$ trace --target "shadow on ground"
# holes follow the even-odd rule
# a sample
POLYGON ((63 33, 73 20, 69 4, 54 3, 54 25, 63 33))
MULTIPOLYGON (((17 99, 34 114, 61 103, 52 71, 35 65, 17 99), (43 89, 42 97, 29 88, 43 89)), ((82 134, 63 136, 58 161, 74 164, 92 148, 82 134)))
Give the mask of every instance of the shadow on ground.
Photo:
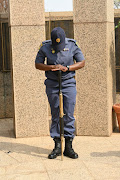
POLYGON ((6 142, 0 142, 0 150, 8 154, 11 154, 15 152, 16 153, 21 154, 25 154, 38 157, 44 157, 44 158, 46 157, 42 155, 47 154, 48 154, 52 151, 49 149, 44 148, 40 147, 37 147, 29 145, 17 143, 13 143, 12 141, 12 143, 6 142))
POLYGON ((90 155, 93 157, 109 157, 107 156, 111 157, 110 156, 120 157, 120 151, 109 151, 107 152, 103 152, 105 153, 99 152, 92 152, 90 155))

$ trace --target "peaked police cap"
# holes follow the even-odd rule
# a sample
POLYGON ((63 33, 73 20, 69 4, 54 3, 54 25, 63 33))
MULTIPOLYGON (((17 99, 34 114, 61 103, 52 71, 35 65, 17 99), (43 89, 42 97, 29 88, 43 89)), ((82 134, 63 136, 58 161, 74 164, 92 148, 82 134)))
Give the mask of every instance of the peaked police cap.
POLYGON ((51 31, 51 35, 52 45, 55 50, 56 51, 60 51, 64 49, 65 47, 65 36, 66 36, 64 31, 61 27, 57 27, 55 28, 51 31))

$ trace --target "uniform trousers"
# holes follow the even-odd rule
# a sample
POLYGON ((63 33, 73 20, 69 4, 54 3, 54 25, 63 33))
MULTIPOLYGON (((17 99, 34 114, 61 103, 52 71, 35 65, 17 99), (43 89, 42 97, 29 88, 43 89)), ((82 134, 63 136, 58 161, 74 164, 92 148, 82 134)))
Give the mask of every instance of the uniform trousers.
MULTIPOLYGON (((74 134, 75 130, 74 124, 75 120, 74 115, 74 111, 76 100, 76 82, 74 78, 69 78, 71 79, 63 80, 62 83, 62 87, 63 101, 63 105, 64 117, 63 115, 64 121, 64 137, 69 137, 74 138, 74 134)), ((46 88, 46 92, 48 99, 50 105, 52 118, 52 122, 50 130, 50 134, 52 138, 59 137, 60 137, 60 131, 59 114, 59 85, 58 81, 55 81, 50 79, 46 79, 45 82, 46 88)))

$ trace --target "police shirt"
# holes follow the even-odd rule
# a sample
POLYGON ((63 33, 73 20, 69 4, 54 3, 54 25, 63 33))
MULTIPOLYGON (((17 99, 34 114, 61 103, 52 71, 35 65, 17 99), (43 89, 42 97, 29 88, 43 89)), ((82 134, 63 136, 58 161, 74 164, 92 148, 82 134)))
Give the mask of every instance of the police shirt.
MULTIPOLYGON (((36 58, 35 63, 43 63, 45 62, 45 58, 47 58, 47 65, 55 65, 60 64, 64 66, 68 66, 74 64, 74 59, 76 62, 80 62, 84 60, 84 57, 82 53, 75 40, 73 39, 65 38, 65 48, 62 50, 58 52, 54 52, 56 51, 52 48, 52 41, 50 40, 44 41, 41 46, 40 49, 37 54, 36 58)), ((54 80, 58 80, 58 73, 57 71, 53 71, 49 70, 51 71, 45 71, 45 74, 48 79, 54 80)), ((66 72, 62 72, 62 80, 65 80, 71 78, 75 76, 75 71, 68 71, 66 72)))

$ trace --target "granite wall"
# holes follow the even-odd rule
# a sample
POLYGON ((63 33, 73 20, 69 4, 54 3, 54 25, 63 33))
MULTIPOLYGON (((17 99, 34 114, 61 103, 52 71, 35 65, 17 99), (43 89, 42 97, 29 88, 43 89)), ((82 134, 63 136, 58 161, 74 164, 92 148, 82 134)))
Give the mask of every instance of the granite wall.
POLYGON ((12 90, 12 83, 11 72, 0 72, 0 118, 4 118, 13 117, 13 105, 12 90))
POLYGON ((45 25, 44 8, 44 4, 43 0, 35 0, 31 1, 23 0, 25 1, 19 0, 9 0, 10 16, 9 22, 11 42, 11 46, 12 68, 13 90, 14 96, 14 123, 15 133, 16 137, 25 137, 46 135, 49 134, 48 115, 47 117, 48 111, 48 107, 47 98, 45 92, 44 81, 45 77, 44 76, 44 72, 35 69, 35 58, 39 48, 41 42, 45 40, 45 25))
MULTIPOLYGON (((14 5, 12 0, 10 10, 11 15, 10 19, 11 41, 12 45, 11 48, 12 52, 13 84, 14 89, 12 90, 11 81, 11 76, 9 71, 4 74, 0 73, 0 81, 1 85, 0 92, 0 112, 1 118, 6 117, 13 117, 13 106, 12 91, 14 92, 15 114, 14 118, 15 126, 16 137, 29 136, 38 136, 42 134, 49 134, 49 129, 50 111, 48 107, 48 103, 45 94, 38 94, 37 98, 33 96, 37 92, 44 92, 44 87, 43 83, 44 79, 44 73, 38 72, 34 68, 34 59, 40 43, 42 41, 45 39, 44 21, 42 21, 40 25, 37 19, 35 23, 35 19, 36 13, 33 18, 27 17, 27 11, 29 11, 32 5, 26 9, 27 2, 24 2, 23 11, 27 19, 24 23, 24 17, 17 17, 12 18, 17 10, 13 10, 14 6, 18 6, 18 1, 14 5), (33 116, 32 111, 34 110, 33 106, 37 107, 37 111, 42 111, 48 113, 48 115, 33 116), (43 123, 46 122, 47 132, 44 127, 44 132, 40 129, 36 128, 36 124, 39 128, 43 123), (25 99, 21 98, 25 93, 25 99), (24 109, 22 112, 22 106, 24 103, 24 109), (36 84, 40 84, 41 86, 36 87, 36 84), (34 133, 30 134, 29 129, 34 133), (39 125, 39 120, 43 121, 39 125), (22 132, 20 127, 24 127, 22 132), (44 110, 41 106, 45 105, 44 110), (24 67, 28 65, 28 69, 24 67), (40 33, 43 34, 43 36, 40 36, 40 33), (44 117, 46 121, 42 120, 44 117), (34 125, 32 121, 36 122, 34 125), (31 70, 33 75, 30 74, 31 70), (42 104, 38 101, 42 101, 42 104), (28 73, 30 75, 27 77, 28 73), (3 82, 5 83, 3 87, 3 82), (34 100, 36 102, 34 105, 34 100), (23 121, 23 116, 25 118, 23 121), (43 97, 43 100, 40 98, 43 97), (30 116, 30 121, 29 118, 29 114, 30 116)), ((113 16, 111 22, 110 18, 106 21, 99 19, 100 15, 98 15, 98 19, 91 21, 84 22, 84 18, 77 22, 74 21, 75 25, 75 33, 79 28, 78 35, 80 32, 80 37, 75 35, 75 37, 79 42, 79 44, 86 58, 86 63, 87 67, 80 71, 78 77, 81 77, 77 79, 79 86, 78 88, 77 111, 80 109, 77 118, 77 134, 81 136, 81 133, 85 135, 109 135, 116 124, 114 120, 114 125, 112 128, 111 109, 112 105, 115 101, 115 88, 114 65, 114 44, 113 23, 113 16), (84 113, 88 109, 87 113, 91 114, 87 117, 85 113, 81 114, 85 103, 84 113), (100 59, 104 59, 104 65, 103 67, 100 59), (83 77, 83 83, 78 80, 83 77), (92 116, 96 108, 95 117, 92 116), (95 38, 91 37, 95 32, 95 38), (84 73, 88 80, 84 79, 84 73), (87 128, 87 121, 89 121, 89 125, 87 128), (108 83, 114 81, 114 84, 108 83), (110 33, 108 33, 108 29, 110 29, 110 33), (106 40, 109 44, 105 44, 106 40), (93 74, 88 71, 93 71, 93 74), (86 50, 90 48, 89 52, 86 50), (84 102, 84 97, 86 94, 85 100, 84 102), (87 87, 89 91, 87 93, 87 87), (105 105, 102 107, 102 103, 105 105), (91 94, 90 97, 89 90, 91 94), (89 104, 86 106, 87 102, 89 104), (96 55, 93 52, 95 51, 96 55), (112 94, 113 96, 113 101, 112 98, 112 94), (109 76, 109 78, 105 77, 109 76)), ((51 20, 51 29, 57 26, 61 26, 66 32, 68 37, 73 38, 73 22, 71 17, 70 21, 67 16, 60 18, 59 16, 53 17, 56 15, 52 13, 51 20)), ((49 34, 48 30, 49 24, 49 18, 46 22, 46 39, 49 39, 49 34)), ((119 93, 117 96, 116 102, 119 102, 119 93)), ((100 14, 100 4, 98 10, 100 14)), ((20 7, 22 6, 19 0, 20 7)), ((107 8, 111 6, 106 5, 107 8)), ((89 7, 87 3, 85 4, 89 7)), ((39 18, 41 16, 39 13, 39 18)), ((87 9, 91 12, 91 10, 87 9)))
POLYGON ((114 17, 113 0, 105 0, 101 1, 89 0, 81 1, 83 0, 74 0, 74 16, 73 14, 74 21, 74 36, 78 41, 79 45, 85 56, 86 62, 85 68, 82 69, 77 72, 77 111, 76 115, 77 125, 77 135, 82 135, 103 136, 110 136, 114 127, 112 127, 112 106, 115 101, 116 88, 115 79, 115 69, 114 46, 114 17))

